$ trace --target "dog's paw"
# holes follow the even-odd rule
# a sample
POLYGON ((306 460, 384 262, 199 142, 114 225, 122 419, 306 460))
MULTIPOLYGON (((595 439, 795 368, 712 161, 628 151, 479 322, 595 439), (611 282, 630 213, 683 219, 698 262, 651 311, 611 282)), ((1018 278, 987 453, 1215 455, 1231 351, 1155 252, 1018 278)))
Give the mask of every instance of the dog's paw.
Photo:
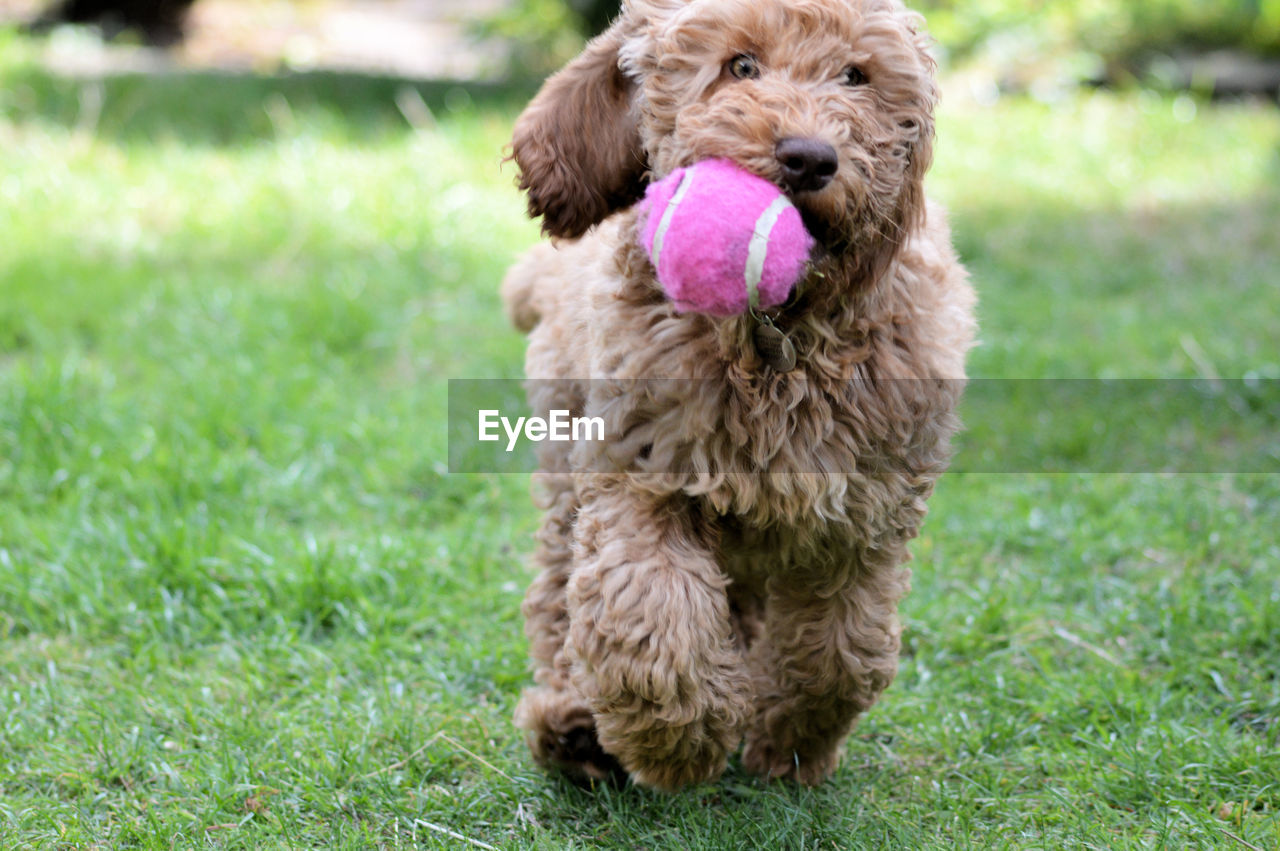
POLYGON ((605 751, 599 743, 594 724, 589 723, 563 732, 546 731, 542 733, 542 742, 534 749, 545 755, 545 761, 559 769, 575 782, 606 781, 617 784, 624 783, 628 775, 616 758, 605 751))
POLYGON ((802 754, 794 748, 785 748, 763 737, 748 736, 742 755, 743 766, 749 772, 769 780, 778 779, 791 780, 807 786, 817 786, 830 777, 839 762, 839 749, 833 749, 823 754, 802 754))
POLYGON ((715 781, 723 772, 727 764, 727 754, 723 747, 708 742, 704 747, 686 753, 653 759, 638 754, 629 764, 632 779, 640 785, 672 793, 686 786, 715 781))
POLYGON ((577 782, 602 781, 624 781, 627 775, 616 758, 605 751, 599 743, 594 718, 579 696, 572 691, 545 687, 535 687, 525 692, 516 710, 516 725, 526 730, 527 743, 535 759, 544 764, 558 769, 577 782))

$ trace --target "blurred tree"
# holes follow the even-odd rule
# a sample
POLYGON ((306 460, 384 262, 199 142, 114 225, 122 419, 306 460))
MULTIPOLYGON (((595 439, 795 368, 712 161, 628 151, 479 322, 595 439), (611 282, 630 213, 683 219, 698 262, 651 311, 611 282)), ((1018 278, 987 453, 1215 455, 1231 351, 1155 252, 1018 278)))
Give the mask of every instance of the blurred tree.
POLYGON ((583 34, 589 36, 597 34, 605 29, 620 10, 620 0, 567 0, 569 6, 579 17, 583 25, 583 34))
POLYGON ((34 29, 41 30, 60 23, 85 23, 99 25, 107 37, 113 37, 125 31, 136 31, 147 43, 158 46, 169 46, 181 41, 186 14, 195 0, 60 0, 47 9, 32 25, 34 29))
POLYGON ((1239 49, 1258 54, 1280 56, 1280 0, 1041 0, 1032 4, 1021 0, 909 0, 909 4, 926 15, 931 31, 952 55, 966 55, 997 39, 1013 36, 1042 46, 1091 51, 1109 63, 1133 61, 1153 52, 1196 51, 1219 48, 1239 49))

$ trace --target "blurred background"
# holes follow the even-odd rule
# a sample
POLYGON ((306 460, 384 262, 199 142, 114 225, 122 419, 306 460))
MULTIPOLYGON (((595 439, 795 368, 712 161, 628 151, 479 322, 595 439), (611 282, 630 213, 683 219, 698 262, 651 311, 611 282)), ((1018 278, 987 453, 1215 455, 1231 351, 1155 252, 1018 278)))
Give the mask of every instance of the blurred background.
MULTIPOLYGON (((174 48, 173 59, 181 65, 213 64, 262 70, 275 68, 342 67, 425 77, 501 78, 512 73, 546 73, 572 56, 583 39, 603 29, 619 9, 614 0, 178 0, 1 0, 0 18, 46 30, 65 22, 92 24, 107 36, 174 48)), ((1007 90, 1031 90, 1043 95, 1075 85, 1137 85, 1227 93, 1275 93, 1280 87, 1280 0, 1038 0, 921 0, 912 6, 927 15, 944 67, 968 69, 1007 90)))

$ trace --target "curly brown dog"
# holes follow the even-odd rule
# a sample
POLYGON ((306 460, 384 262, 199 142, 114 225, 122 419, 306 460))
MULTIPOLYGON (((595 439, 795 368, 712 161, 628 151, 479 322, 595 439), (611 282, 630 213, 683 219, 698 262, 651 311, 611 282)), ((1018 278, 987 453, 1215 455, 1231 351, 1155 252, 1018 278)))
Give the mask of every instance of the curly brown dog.
POLYGON ((717 777, 744 739, 743 764, 750 772, 816 784, 831 774, 856 717, 871 706, 894 678, 901 641, 896 606, 909 587, 908 548, 926 513, 925 501, 947 463, 967 351, 972 344, 974 295, 952 248, 943 210, 926 201, 922 181, 931 161, 936 85, 920 22, 896 0, 637 0, 576 59, 547 82, 516 124, 512 151, 531 210, 554 240, 526 254, 503 283, 512 321, 530 333, 526 369, 532 406, 603 416, 616 439, 603 443, 543 443, 537 485, 545 518, 537 535, 537 576, 523 603, 538 683, 524 693, 516 715, 538 760, 593 778, 623 769, 637 782, 668 789, 717 777), (771 366, 752 343, 759 319, 675 312, 637 240, 635 203, 648 181, 707 158, 725 158, 785 189, 818 243, 797 296, 770 317, 796 347, 795 368, 771 366))

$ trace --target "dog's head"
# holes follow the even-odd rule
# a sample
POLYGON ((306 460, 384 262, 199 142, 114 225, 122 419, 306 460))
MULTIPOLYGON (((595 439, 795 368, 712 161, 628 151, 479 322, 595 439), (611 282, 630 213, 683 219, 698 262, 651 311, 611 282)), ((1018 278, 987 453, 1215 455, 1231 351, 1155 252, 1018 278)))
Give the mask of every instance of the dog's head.
POLYGON ((896 0, 636 0, 625 3, 619 20, 546 84, 517 122, 512 149, 533 216, 541 216, 546 233, 572 238, 641 197, 645 180, 707 158, 726 158, 778 185, 791 196, 820 246, 865 285, 878 278, 924 213, 923 176, 930 163, 935 100, 934 66, 917 18, 896 0))

